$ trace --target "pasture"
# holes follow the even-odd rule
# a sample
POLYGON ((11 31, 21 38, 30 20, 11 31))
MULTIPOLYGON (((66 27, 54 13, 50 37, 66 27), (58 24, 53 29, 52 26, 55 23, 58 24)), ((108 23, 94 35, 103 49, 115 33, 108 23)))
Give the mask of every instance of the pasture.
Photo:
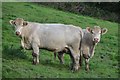
POLYGON ((119 70, 118 63, 118 23, 115 23, 90 17, 86 16, 78 15, 72 13, 66 12, 61 11, 46 7, 42 5, 38 5, 34 3, 20 3, 14 2, 16 3, 8 2, 3 2, 2 5, 2 77, 5 78, 118 78, 118 68, 119 70), (9 24, 9 20, 14 19, 19 17, 24 19, 28 21, 43 23, 57 23, 70 24, 78 26, 82 27, 80 28, 93 27, 94 25, 98 25, 102 27, 105 27, 109 30, 106 34, 101 37, 101 39, 100 43, 96 46, 95 53, 94 57, 90 60, 90 72, 86 72, 85 70, 85 66, 84 62, 82 67, 78 72, 72 73, 69 68, 69 65, 71 61, 68 54, 65 54, 65 64, 61 65, 59 62, 58 57, 56 61, 54 61, 54 57, 53 52, 41 49, 40 52, 40 64, 36 65, 32 65, 31 60, 32 62, 32 59, 31 50, 25 50, 20 49, 20 38, 17 37, 14 32, 14 28, 9 24))

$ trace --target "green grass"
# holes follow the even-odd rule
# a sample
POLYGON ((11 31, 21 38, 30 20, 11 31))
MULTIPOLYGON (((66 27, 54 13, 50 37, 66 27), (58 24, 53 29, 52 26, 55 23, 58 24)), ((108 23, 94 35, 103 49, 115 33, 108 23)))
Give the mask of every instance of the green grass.
POLYGON ((60 11, 50 8, 44 6, 31 3, 13 3, 7 2, 2 4, 2 68, 2 77, 5 78, 38 78, 42 77, 49 78, 106 78, 110 77, 114 78, 118 78, 118 60, 117 62, 118 56, 118 23, 115 23, 107 21, 97 19, 86 16, 78 15, 66 12, 60 11), (40 64, 36 65, 32 65, 31 60, 32 62, 32 59, 31 50, 26 50, 24 51, 20 49, 20 40, 14 33, 13 27, 9 24, 9 20, 17 18, 17 17, 22 18, 26 20, 34 22, 47 23, 58 23, 71 24, 85 28, 88 26, 93 27, 94 25, 98 25, 102 27, 106 27, 108 30, 107 34, 103 35, 100 43, 96 46, 95 55, 90 61, 90 72, 87 73, 84 68, 86 68, 85 67, 84 63, 82 67, 78 72, 72 73, 69 68, 70 60, 69 55, 65 54, 65 64, 63 65, 60 64, 58 58, 55 62, 53 52, 51 52, 44 50, 40 50, 40 64))

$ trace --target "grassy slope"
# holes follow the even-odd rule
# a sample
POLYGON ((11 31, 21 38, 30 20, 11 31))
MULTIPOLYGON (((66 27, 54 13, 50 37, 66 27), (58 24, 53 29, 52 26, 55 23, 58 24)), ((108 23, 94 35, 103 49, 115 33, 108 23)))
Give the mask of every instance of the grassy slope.
POLYGON ((35 4, 29 3, 3 3, 2 5, 3 13, 2 32, 3 38, 2 36, 3 44, 3 48, 2 53, 3 57, 2 62, 3 60, 3 72, 2 70, 3 77, 10 78, 20 78, 24 77, 27 78, 32 77, 30 78, 39 77, 65 77, 63 78, 67 77, 88 78, 93 77, 97 78, 98 77, 118 77, 118 63, 117 58, 118 48, 117 39, 118 29, 118 25, 119 24, 106 21, 96 19, 80 15, 73 14, 56 10, 42 6, 39 6, 35 4), (64 65, 60 65, 58 59, 55 62, 54 60, 52 52, 47 51, 45 50, 41 50, 40 61, 41 62, 38 66, 37 64, 36 66, 31 64, 32 57, 31 55, 31 51, 25 50, 27 51, 20 50, 20 39, 15 36, 14 31, 9 23, 9 20, 17 18, 18 17, 20 17, 25 19, 25 20, 43 23, 58 23, 71 24, 85 28, 86 26, 90 26, 91 27, 95 25, 99 25, 99 26, 108 28, 108 33, 103 36, 102 37, 101 41, 96 48, 95 55, 92 59, 91 58, 90 65, 91 70, 88 74, 85 70, 85 66, 83 64, 82 69, 75 73, 72 73, 69 69, 69 67, 70 59, 68 55, 65 55, 65 63, 64 65), (102 56, 103 58, 100 57, 102 56))

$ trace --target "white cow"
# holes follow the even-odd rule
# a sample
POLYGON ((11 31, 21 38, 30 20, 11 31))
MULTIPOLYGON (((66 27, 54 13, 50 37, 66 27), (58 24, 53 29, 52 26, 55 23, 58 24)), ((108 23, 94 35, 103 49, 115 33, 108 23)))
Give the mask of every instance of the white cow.
POLYGON ((32 49, 33 51, 32 55, 33 57, 33 64, 35 64, 39 63, 39 48, 44 49, 45 49, 55 52, 59 53, 60 52, 64 50, 64 49, 68 49, 70 51, 70 55, 72 62, 72 70, 74 71, 78 70, 79 66, 80 50, 79 51, 81 40, 81 38, 83 34, 82 29, 79 27, 74 26, 72 25, 56 24, 44 24, 32 22, 25 21, 21 18, 17 18, 14 20, 10 20, 10 24, 14 26, 15 28, 15 32, 17 36, 21 37, 21 44, 23 48, 28 49, 32 49))
POLYGON ((94 26, 94 28, 87 27, 86 29, 83 29, 84 36, 83 36, 81 48, 82 53, 81 56, 82 54, 85 59, 86 66, 86 70, 89 71, 89 63, 90 57, 91 59, 94 55, 95 46, 96 46, 98 42, 100 42, 101 35, 105 34, 107 31, 107 29, 105 28, 101 28, 98 26, 94 26))

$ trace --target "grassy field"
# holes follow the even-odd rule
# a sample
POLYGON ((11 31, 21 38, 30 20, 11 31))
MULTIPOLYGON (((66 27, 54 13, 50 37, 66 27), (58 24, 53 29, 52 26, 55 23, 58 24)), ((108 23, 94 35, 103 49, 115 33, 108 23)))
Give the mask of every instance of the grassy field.
POLYGON ((107 21, 97 19, 86 16, 78 15, 66 12, 60 11, 50 8, 44 6, 31 3, 13 3, 7 2, 2 4, 2 68, 2 77, 5 78, 38 78, 42 77, 47 78, 118 78, 118 30, 118 23, 114 23, 107 21), (85 28, 88 26, 93 27, 94 25, 98 25, 102 27, 106 27, 108 30, 107 34, 105 34, 102 38, 100 42, 97 46, 95 51, 95 55, 90 61, 90 72, 87 73, 84 68, 86 68, 85 67, 84 63, 82 67, 78 72, 72 73, 69 69, 69 65, 71 61, 70 60, 69 55, 65 54, 65 64, 61 65, 58 59, 55 62, 53 52, 51 52, 44 50, 39 50, 41 51, 40 60, 40 64, 36 65, 32 65, 31 60, 32 62, 32 59, 31 50, 26 50, 24 51, 20 49, 20 40, 14 33, 13 27, 9 24, 9 20, 14 19, 20 17, 18 18, 23 18, 26 20, 34 22, 47 23, 58 23, 71 24, 85 28))

